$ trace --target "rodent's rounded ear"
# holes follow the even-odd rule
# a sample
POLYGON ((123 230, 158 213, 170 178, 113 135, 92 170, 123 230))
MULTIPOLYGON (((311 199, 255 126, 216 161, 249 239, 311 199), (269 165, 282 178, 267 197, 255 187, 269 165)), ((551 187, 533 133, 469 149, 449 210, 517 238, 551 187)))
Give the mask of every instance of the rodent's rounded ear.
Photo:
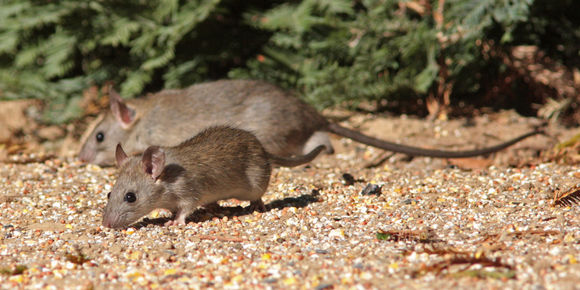
POLYGON ((127 154, 124 151, 121 145, 121 143, 118 143, 116 147, 116 151, 115 154, 117 166, 119 167, 123 164, 125 163, 128 158, 127 154))
POLYGON ((127 129, 131 127, 135 123, 136 117, 136 111, 128 106, 121 97, 112 86, 109 86, 109 94, 110 108, 112 113, 115 117, 123 129, 127 129))
POLYGON ((151 146, 147 148, 143 154, 142 159, 143 167, 144 171, 148 174, 155 180, 160 176, 165 166, 165 154, 159 146, 151 146))

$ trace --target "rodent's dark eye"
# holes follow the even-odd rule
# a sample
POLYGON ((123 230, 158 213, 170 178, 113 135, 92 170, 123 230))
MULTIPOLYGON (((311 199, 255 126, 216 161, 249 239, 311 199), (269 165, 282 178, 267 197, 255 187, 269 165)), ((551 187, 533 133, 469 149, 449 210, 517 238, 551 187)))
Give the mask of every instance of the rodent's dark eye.
POLYGON ((107 195, 107 199, 110 199, 111 192, 110 191, 107 195))
POLYGON ((99 141, 99 143, 104 141, 104 134, 103 132, 98 132, 96 135, 96 139, 98 143, 99 141))
POLYGON ((127 202, 132 203, 136 201, 136 197, 135 193, 131 192, 127 192, 129 193, 126 193, 124 197, 124 201, 127 202))

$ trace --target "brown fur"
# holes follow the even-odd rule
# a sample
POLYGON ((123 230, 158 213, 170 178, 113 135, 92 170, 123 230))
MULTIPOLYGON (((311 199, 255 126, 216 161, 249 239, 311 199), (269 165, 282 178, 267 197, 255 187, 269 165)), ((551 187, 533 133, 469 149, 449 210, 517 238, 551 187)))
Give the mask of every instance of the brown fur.
POLYGON ((172 223, 183 224, 187 215, 200 206, 231 198, 251 201, 253 207, 262 210, 264 207, 261 199, 267 188, 270 178, 272 161, 284 166, 294 166, 308 162, 325 148, 321 146, 306 156, 291 158, 278 157, 266 152, 256 137, 247 131, 224 126, 208 128, 192 138, 174 147, 164 147, 152 146, 146 149, 142 156, 128 157, 119 145, 116 151, 116 157, 120 172, 119 177, 113 188, 104 212, 103 224, 108 227, 118 228, 127 226, 156 208, 165 208, 173 212, 175 218, 172 223), (131 192, 137 199, 133 202, 128 202, 125 196, 131 192))

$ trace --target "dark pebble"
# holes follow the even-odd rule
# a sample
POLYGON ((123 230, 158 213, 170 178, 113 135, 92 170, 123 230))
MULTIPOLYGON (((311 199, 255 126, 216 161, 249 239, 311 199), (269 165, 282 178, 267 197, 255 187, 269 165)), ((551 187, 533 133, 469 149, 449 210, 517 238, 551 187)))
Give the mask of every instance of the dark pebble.
POLYGON ((378 185, 369 183, 361 192, 362 195, 377 195, 377 196, 381 194, 381 191, 382 187, 378 185))
POLYGON ((331 284, 322 284, 318 286, 314 289, 319 290, 323 290, 332 289, 335 287, 331 284))
POLYGON ((348 173, 344 173, 342 176, 343 180, 343 184, 349 186, 349 185, 353 185, 356 181, 356 180, 352 175, 348 173))

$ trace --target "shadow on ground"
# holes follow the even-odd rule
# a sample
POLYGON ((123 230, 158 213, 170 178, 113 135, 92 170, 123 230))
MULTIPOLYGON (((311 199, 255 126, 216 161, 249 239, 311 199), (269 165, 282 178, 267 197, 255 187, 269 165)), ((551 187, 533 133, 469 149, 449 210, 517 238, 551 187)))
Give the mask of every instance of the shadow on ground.
MULTIPOLYGON (((186 223, 192 222, 197 223, 208 221, 215 217, 220 217, 218 218, 226 217, 230 218, 253 214, 248 207, 234 206, 236 207, 222 207, 224 206, 218 208, 218 210, 210 210, 203 208, 197 210, 186 219, 186 223)), ((315 189, 310 194, 306 194, 296 197, 290 197, 273 201, 265 205, 267 211, 275 209, 281 209, 289 207, 303 208, 313 203, 321 201, 319 194, 319 190, 315 189)), ((133 226, 137 229, 151 225, 163 225, 171 219, 167 218, 158 218, 152 219, 146 218, 133 226)))

